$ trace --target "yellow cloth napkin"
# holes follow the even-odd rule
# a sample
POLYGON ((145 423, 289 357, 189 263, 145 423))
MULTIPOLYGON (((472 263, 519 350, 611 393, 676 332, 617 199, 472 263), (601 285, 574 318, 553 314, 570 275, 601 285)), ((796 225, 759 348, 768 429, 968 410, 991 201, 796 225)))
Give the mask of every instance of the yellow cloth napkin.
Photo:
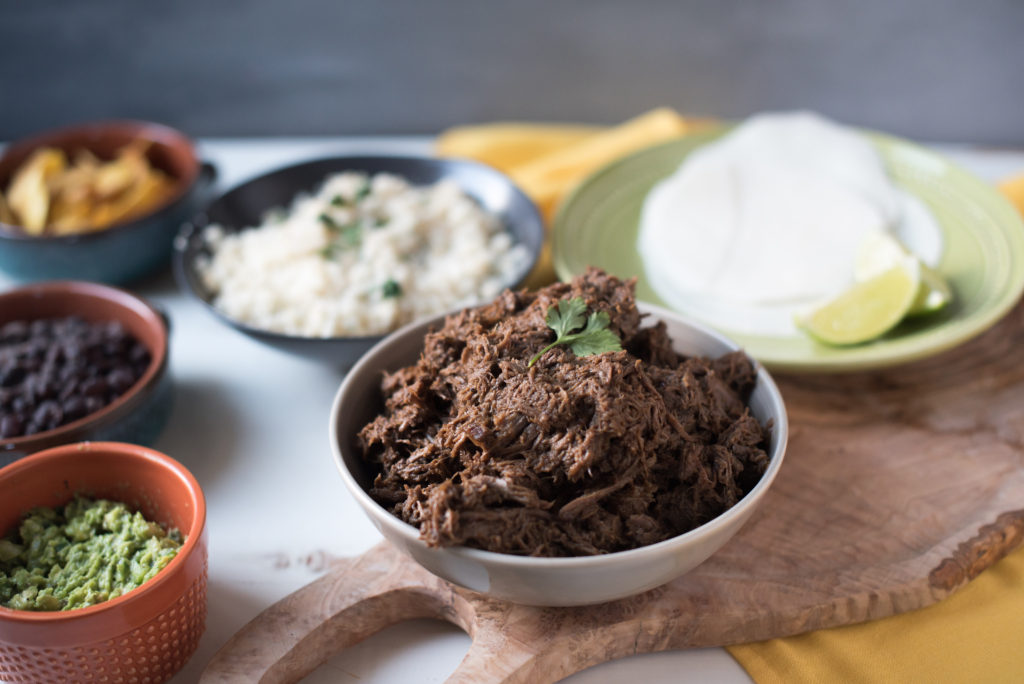
POLYGON ((576 144, 603 131, 602 127, 590 126, 506 122, 454 127, 444 132, 437 138, 435 145, 437 153, 441 156, 470 158, 490 165, 507 174, 512 174, 518 166, 531 162, 550 153, 561 150, 576 144))
MULTIPOLYGON (((505 172, 537 204, 549 228, 559 204, 581 180, 607 163, 635 151, 669 139, 681 136, 706 123, 702 120, 684 118, 670 108, 657 108, 612 128, 520 123, 500 123, 457 127, 440 134, 435 149, 439 156, 472 158, 489 164, 505 172)), ((538 264, 527 280, 527 287, 539 287, 553 282, 555 278, 550 252, 550 242, 546 241, 538 264)))
MULTIPOLYGON (((759 684, 924 682, 935 683, 983 682, 987 683, 1024 682, 1024 549, 1017 550, 944 601, 921 610, 862 624, 814 632, 798 636, 730 647, 729 651, 759 684)), ((605 164, 638 149, 690 132, 706 122, 683 118, 670 109, 658 109, 613 128, 510 123, 458 127, 440 136, 436 150, 442 156, 472 157, 501 169, 537 202, 549 224, 558 205, 579 181, 605 164)), ((1000 188, 1024 214, 1024 175, 1000 183, 1000 188)), ((546 284, 555 278, 547 250, 527 284, 533 287, 546 284)))
POLYGON ((999 184, 999 188, 1003 193, 1016 207, 1024 215, 1024 174, 1005 180, 999 184))
POLYGON ((1024 682, 1024 549, 1018 549, 945 600, 923 609, 871 622, 813 632, 797 636, 729 647, 729 652, 758 684, 789 684, 839 682, 846 684, 869 684, 919 682, 931 684, 979 682, 987 684, 1024 682))

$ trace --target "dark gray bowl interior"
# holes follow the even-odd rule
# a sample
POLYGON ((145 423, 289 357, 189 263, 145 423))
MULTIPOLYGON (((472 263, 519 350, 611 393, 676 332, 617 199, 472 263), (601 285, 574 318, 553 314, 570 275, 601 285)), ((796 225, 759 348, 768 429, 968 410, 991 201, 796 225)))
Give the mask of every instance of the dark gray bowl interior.
POLYGON ((443 179, 452 179, 487 211, 499 217, 516 242, 525 245, 530 255, 528 262, 507 286, 516 287, 525 279, 539 256, 544 236, 543 222, 536 207, 506 176, 488 166, 471 161, 420 157, 382 156, 352 156, 327 158, 298 164, 277 170, 243 183, 220 196, 183 228, 175 243, 175 273, 180 287, 195 296, 222 321, 261 342, 291 353, 347 368, 383 336, 315 338, 288 335, 261 330, 233 321, 212 306, 213 294, 203 284, 195 267, 197 258, 207 251, 202 239, 202 229, 211 224, 220 224, 228 233, 261 224, 265 212, 273 208, 289 206, 296 195, 315 190, 328 175, 347 170, 361 171, 371 174, 386 172, 401 176, 416 185, 431 184, 443 179))

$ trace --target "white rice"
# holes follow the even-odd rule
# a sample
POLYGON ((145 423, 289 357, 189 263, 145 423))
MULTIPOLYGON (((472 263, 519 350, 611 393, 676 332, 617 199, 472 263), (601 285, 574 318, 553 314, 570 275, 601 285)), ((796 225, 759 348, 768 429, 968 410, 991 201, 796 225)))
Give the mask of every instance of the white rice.
POLYGON ((287 211, 268 212, 262 225, 232 234, 213 224, 203 232, 212 257, 199 260, 198 270, 206 286, 216 294, 213 305, 234 320, 261 329, 293 335, 323 337, 382 334, 411 321, 457 307, 494 299, 530 258, 524 245, 515 245, 497 218, 484 211, 451 180, 419 188, 394 175, 345 172, 329 176, 315 195, 299 195, 287 211))

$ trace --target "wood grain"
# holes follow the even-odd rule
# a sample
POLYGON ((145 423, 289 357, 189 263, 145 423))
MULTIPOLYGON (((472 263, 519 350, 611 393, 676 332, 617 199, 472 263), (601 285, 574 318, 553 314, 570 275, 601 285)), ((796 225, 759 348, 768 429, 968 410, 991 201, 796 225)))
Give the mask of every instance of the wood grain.
POLYGON ((322 577, 260 614, 217 653, 204 673, 202 682, 295 682, 340 650, 391 624, 414 617, 444 618, 466 630, 474 643, 449 682, 552 682, 598 663, 636 653, 747 642, 875 619, 923 607, 946 597, 1024 541, 1024 309, 1017 307, 1002 323, 971 343, 929 360, 883 372, 850 375, 777 376, 790 416, 791 436, 785 464, 760 510, 735 538, 695 571, 649 593, 598 606, 554 609, 519 606, 483 597, 440 581, 384 543, 335 566, 322 577))

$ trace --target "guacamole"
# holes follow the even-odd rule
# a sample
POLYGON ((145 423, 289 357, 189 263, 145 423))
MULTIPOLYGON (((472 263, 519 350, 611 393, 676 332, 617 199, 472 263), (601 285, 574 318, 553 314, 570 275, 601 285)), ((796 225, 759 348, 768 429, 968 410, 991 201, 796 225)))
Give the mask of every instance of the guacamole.
POLYGON ((177 529, 167 531, 157 523, 147 521, 140 512, 132 512, 122 503, 77 496, 62 508, 35 508, 27 514, 16 531, 0 542, 0 606, 18 610, 43 611, 74 610, 112 599, 138 587, 153 577, 173 559, 181 546, 182 536, 177 529))

